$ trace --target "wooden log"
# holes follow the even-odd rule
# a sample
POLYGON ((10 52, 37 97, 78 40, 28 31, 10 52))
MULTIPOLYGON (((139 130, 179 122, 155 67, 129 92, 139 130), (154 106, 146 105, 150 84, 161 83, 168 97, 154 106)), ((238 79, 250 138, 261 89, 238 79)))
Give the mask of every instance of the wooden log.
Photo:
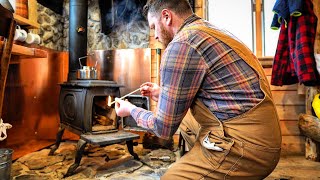
MULTIPOLYGON (((306 148, 305 153, 305 155, 306 159, 314 161, 320 161, 320 143, 316 141, 309 137, 306 137, 305 148, 306 148)), ((311 115, 312 115, 312 102, 314 98, 314 96, 318 93, 319 89, 320 88, 314 87, 309 87, 307 88, 306 99, 306 114, 311 115)))
POLYGON ((320 143, 318 143, 315 141, 314 141, 310 138, 306 138, 305 147, 306 145, 306 150, 305 155, 306 159, 319 162, 320 160, 320 155, 319 157, 320 151, 319 153, 320 147, 320 143))
POLYGON ((112 122, 112 125, 116 126, 117 121, 117 117, 116 112, 114 108, 111 108, 106 115, 106 116, 109 120, 110 121, 112 122))
POLYGON ((113 125, 113 121, 106 117, 107 116, 100 115, 96 115, 95 117, 94 115, 94 119, 98 122, 98 124, 105 126, 113 125))
POLYGON ((99 124, 104 126, 108 126, 113 125, 115 128, 116 126, 117 120, 117 116, 114 108, 110 107, 107 102, 109 98, 107 97, 100 97, 102 98, 98 98, 94 99, 95 114, 94 117, 94 124, 98 123, 99 124))
POLYGON ((299 117, 299 128, 304 135, 318 142, 320 142, 320 119, 314 116, 305 114, 300 114, 299 117))

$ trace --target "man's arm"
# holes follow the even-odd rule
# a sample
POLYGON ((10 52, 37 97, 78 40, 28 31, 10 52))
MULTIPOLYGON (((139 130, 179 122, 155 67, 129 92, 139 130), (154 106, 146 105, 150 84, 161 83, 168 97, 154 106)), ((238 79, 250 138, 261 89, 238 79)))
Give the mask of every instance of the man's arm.
POLYGON ((139 108, 135 108, 131 111, 131 115, 136 119, 138 125, 142 127, 150 129, 158 136, 166 139, 172 136, 176 131, 180 123, 187 112, 201 84, 206 73, 207 67, 204 61, 194 48, 185 43, 171 43, 166 50, 162 60, 160 77, 161 76, 159 100, 156 114, 139 108))

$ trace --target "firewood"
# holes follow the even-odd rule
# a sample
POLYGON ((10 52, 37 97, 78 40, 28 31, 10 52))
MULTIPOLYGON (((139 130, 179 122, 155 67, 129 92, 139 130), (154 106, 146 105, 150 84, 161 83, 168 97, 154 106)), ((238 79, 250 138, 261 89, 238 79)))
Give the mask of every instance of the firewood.
POLYGON ((320 119, 319 119, 313 115, 301 114, 299 116, 299 128, 304 135, 318 142, 320 142, 320 119))
POLYGON ((116 119, 117 117, 116 112, 114 108, 110 108, 106 115, 106 116, 112 123, 114 126, 116 123, 116 119))
POLYGON ((105 126, 112 125, 113 124, 113 120, 112 120, 105 116, 101 115, 96 115, 95 117, 97 118, 95 120, 100 124, 105 126))
POLYGON ((305 147, 306 145, 306 153, 305 155, 306 159, 318 162, 320 161, 319 151, 320 149, 320 143, 317 143, 319 142, 313 140, 310 138, 306 138, 305 147))
POLYGON ((115 130, 115 126, 111 125, 113 126, 96 125, 94 126, 92 126, 92 130, 93 132, 106 131, 115 130))

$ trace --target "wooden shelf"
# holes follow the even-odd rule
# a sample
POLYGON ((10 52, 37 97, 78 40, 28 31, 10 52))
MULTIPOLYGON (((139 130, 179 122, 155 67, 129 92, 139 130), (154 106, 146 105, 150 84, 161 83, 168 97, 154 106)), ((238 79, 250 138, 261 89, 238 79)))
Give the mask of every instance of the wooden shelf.
MULTIPOLYGON (((24 46, 15 44, 13 44, 12 51, 11 55, 16 55, 28 57, 37 58, 46 58, 47 56, 47 52, 44 50, 24 46)), ((3 43, 3 41, 0 41, 0 49, 2 49, 3 43)))
POLYGON ((18 25, 24 26, 29 29, 38 29, 40 28, 40 24, 36 22, 34 22, 30 20, 15 14, 14 15, 14 19, 17 21, 18 25))

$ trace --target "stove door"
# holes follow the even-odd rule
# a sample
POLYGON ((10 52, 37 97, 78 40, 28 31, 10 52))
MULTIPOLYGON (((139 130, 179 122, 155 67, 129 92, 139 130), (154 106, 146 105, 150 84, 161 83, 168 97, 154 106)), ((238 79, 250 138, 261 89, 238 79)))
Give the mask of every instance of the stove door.
MULTIPOLYGON (((131 95, 126 98, 130 102, 138 107, 148 110, 150 110, 150 102, 148 97, 140 95, 131 95)), ((136 122, 133 118, 132 116, 130 116, 122 118, 122 125, 123 129, 128 130, 138 131, 142 131, 146 132, 147 130, 143 128, 138 126, 136 122)))

